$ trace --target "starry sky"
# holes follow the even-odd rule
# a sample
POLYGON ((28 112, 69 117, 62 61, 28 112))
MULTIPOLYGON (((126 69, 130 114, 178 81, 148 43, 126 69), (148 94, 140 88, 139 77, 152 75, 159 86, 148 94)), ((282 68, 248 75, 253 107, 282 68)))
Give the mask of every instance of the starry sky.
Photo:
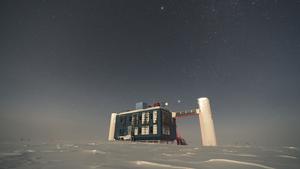
MULTIPOLYGON (((179 111, 197 107, 197 97, 208 97, 211 101, 218 142, 222 144, 287 145, 300 145, 300 137, 297 133, 300 129, 300 87, 300 0, 136 0, 86 0, 78 1, 56 0, 28 1, 2 0, 0 6, 0 141, 18 140, 22 138, 34 140, 107 140, 110 113, 123 111, 134 108, 136 102, 143 101, 150 103, 158 101, 168 101, 170 110, 179 111)), ((200 144, 199 123, 197 118, 178 119, 181 134, 190 144, 200 144)))

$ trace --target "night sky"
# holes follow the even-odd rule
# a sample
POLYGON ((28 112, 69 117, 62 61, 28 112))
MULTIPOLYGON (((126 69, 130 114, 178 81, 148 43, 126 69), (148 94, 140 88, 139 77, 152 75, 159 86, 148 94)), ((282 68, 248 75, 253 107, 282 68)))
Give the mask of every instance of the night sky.
MULTIPOLYGON (((116 1, 112 0, 52 1, 9 1, 0 1, 0 141, 18 140, 24 138, 34 140, 107 140, 110 113, 123 111, 134 108, 136 102, 143 101, 150 103, 157 101, 168 101, 170 110, 177 111, 196 108, 198 97, 210 97, 213 112, 218 142, 222 144, 287 145, 300 145, 300 137, 298 133, 300 129, 300 0, 171 0, 154 0, 116 1)), ((197 117, 179 120, 179 130, 188 143, 199 144, 200 137, 197 117)))

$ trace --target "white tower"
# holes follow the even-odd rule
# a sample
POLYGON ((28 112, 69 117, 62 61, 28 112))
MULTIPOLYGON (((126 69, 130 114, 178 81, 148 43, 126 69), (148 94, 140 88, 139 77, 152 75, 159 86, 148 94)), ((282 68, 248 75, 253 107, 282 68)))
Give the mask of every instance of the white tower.
POLYGON ((112 113, 111 116, 110 124, 109 133, 108 140, 111 141, 116 140, 114 138, 115 130, 116 120, 116 116, 117 114, 116 113, 112 113))
POLYGON ((210 103, 208 98, 198 98, 199 110, 199 118, 201 131, 202 143, 203 146, 215 146, 217 145, 215 131, 214 125, 212 117, 212 111, 211 113, 210 103))

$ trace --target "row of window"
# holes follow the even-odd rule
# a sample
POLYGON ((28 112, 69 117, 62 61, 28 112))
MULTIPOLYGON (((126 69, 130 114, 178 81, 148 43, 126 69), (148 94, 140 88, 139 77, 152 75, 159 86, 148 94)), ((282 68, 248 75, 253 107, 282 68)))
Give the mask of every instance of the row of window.
POLYGON ((141 128, 137 127, 134 128, 134 135, 146 135, 153 134, 157 134, 157 125, 153 125, 153 127, 151 126, 152 127, 146 126, 142 126, 141 128))
POLYGON ((131 125, 144 124, 149 124, 151 119, 154 124, 157 123, 157 111, 153 111, 152 113, 148 112, 143 112, 141 116, 137 115, 138 114, 133 114, 133 115, 129 117, 129 121, 131 121, 131 125))

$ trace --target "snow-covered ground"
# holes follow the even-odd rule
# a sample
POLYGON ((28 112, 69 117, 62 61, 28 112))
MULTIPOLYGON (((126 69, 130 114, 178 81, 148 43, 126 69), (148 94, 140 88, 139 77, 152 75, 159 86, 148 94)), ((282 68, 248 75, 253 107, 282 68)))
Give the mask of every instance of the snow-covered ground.
POLYGON ((186 169, 190 168, 211 169, 248 169, 252 168, 263 169, 300 169, 300 151, 298 147, 285 146, 283 147, 262 147, 240 146, 224 146, 212 147, 178 146, 174 144, 153 144, 133 143, 115 142, 113 143, 97 143, 75 144, 65 143, 49 144, 45 143, 41 144, 0 144, 0 169, 81 169, 116 168, 125 169, 144 168, 186 169))

